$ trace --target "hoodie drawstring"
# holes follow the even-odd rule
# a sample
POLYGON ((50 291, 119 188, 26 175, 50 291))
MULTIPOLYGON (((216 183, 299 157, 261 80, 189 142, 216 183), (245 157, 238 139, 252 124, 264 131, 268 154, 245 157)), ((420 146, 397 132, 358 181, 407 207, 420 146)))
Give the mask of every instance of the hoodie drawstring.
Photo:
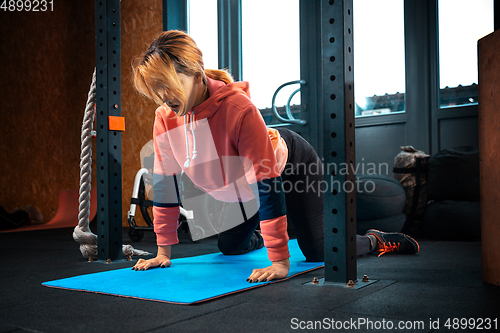
POLYGON ((193 127, 194 118, 194 114, 193 114, 191 119, 191 130, 193 137, 193 148, 192 157, 189 157, 189 143, 187 129, 187 115, 184 116, 184 121, 185 125, 184 125, 186 141, 186 160, 183 167, 188 168, 190 165, 190 161, 195 159, 197 157, 196 144, 196 139, 193 127))
POLYGON ((195 120, 195 116, 193 112, 191 122, 191 130, 193 137, 193 143, 192 160, 194 160, 197 156, 196 144, 196 140, 195 133, 193 128, 193 124, 195 120))

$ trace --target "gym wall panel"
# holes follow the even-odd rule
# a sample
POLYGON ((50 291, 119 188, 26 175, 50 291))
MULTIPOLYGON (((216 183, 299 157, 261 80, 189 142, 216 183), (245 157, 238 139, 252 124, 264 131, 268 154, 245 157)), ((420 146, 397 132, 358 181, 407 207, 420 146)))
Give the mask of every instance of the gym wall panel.
POLYGON ((439 150, 459 147, 464 146, 478 146, 478 118, 475 116, 472 117, 443 119, 439 119, 439 150))
MULTIPOLYGON (((127 226, 127 214, 130 207, 130 202, 136 173, 140 168, 140 151, 143 146, 152 139, 153 126, 157 105, 138 94, 133 87, 131 64, 133 59, 142 53, 162 30, 162 0, 128 0, 121 2, 121 67, 122 75, 121 79, 122 91, 122 115, 126 120, 126 130, 122 135, 122 179, 123 225, 127 226)), ((138 208, 136 214, 136 222, 141 225, 145 225, 138 208)))
POLYGON ((50 221, 54 216, 58 207, 59 190, 78 188, 79 180, 80 133, 87 96, 91 81, 94 64, 94 1, 54 1, 53 11, 40 12, 14 11, 0 11, 0 111, 1 115, 0 128, 0 204, 10 211, 30 205, 38 206, 44 217, 44 222, 50 221))
POLYGON ((378 174, 391 175, 395 156, 401 151, 400 147, 405 145, 406 123, 398 123, 400 124, 382 125, 361 127, 357 127, 355 132, 356 138, 356 162, 359 167, 357 174, 362 174, 363 167, 366 175, 367 172, 372 173, 375 165, 378 174))
POLYGON ((500 162, 500 58, 500 30, 479 40, 478 46, 479 109, 479 136, 480 158, 480 184, 481 206, 481 232, 483 281, 500 286, 500 244, 498 240, 500 233, 500 225, 498 217, 500 213, 500 174, 498 170, 500 162))

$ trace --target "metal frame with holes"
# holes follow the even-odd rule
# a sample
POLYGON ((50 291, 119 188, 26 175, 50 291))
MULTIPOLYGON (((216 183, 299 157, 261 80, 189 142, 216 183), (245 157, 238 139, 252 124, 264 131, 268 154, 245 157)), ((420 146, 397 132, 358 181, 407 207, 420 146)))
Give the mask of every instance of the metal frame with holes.
POLYGON ((120 0, 95 0, 96 65, 96 76, 97 92, 96 96, 97 128, 97 184, 98 260, 114 260, 122 258, 122 192, 121 149, 121 132, 109 130, 108 116, 121 116, 121 60, 120 55, 121 51, 120 36, 120 0))
POLYGON ((321 73, 318 73, 322 88, 321 96, 315 95, 323 109, 316 128, 323 133, 323 153, 325 169, 325 180, 329 187, 324 196, 325 268, 325 282, 346 282, 350 280, 357 281, 356 234, 356 192, 355 157, 354 90, 353 23, 353 0, 336 1, 332 0, 322 0, 319 18, 321 25, 321 73), (336 165, 335 169, 329 168, 336 165))
POLYGON ((316 1, 300 0, 301 59, 308 59, 301 62, 301 79, 308 83, 302 87, 302 103, 301 118, 306 120, 308 124, 309 141, 323 159, 324 167, 324 226, 325 248, 325 282, 344 283, 350 280, 355 281, 357 273, 356 242, 356 177, 354 173, 355 157, 354 94, 354 77, 352 0, 322 0, 316 1))
MULTIPOLYGON (((324 184, 327 190, 324 197, 325 257, 325 282, 345 282, 356 279, 356 181, 354 171, 355 160, 354 119, 354 81, 352 0, 300 0, 300 23, 301 59, 308 59, 301 62, 301 79, 308 83, 303 87, 301 117, 308 122, 302 132, 323 159, 325 167, 324 184), (344 172, 336 172, 342 167, 344 172)), ((121 114, 120 92, 120 23, 119 0, 96 0, 96 43, 98 135, 97 139, 98 169, 98 189, 99 259, 117 259, 121 254, 121 137, 119 132, 108 131, 108 116, 121 114)), ((222 67, 228 67, 237 80, 241 78, 241 0, 218 0, 219 26, 219 57, 222 67)), ((163 0, 164 28, 187 30, 187 0, 163 0)))

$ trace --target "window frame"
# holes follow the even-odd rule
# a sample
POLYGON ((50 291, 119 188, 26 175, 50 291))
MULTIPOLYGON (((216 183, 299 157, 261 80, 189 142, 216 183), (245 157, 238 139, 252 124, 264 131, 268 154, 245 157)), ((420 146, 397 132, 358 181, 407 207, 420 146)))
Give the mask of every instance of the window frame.
MULTIPOLYGON (((364 127, 402 123, 406 123, 406 144, 414 145, 420 149, 433 154, 441 150, 439 127, 440 122, 447 119, 478 117, 478 104, 472 104, 441 107, 439 99, 440 90, 439 81, 439 42, 438 19, 438 0, 405 0, 404 20, 405 24, 405 73, 406 77, 405 112, 394 114, 366 116, 356 118, 356 127, 364 127)), ((498 14, 494 24, 498 29, 498 14)), ((498 4, 500 0, 494 0, 494 4, 498 4)))
MULTIPOLYGON (((432 154, 439 150, 439 122, 445 119, 456 118, 477 117, 478 111, 478 104, 439 107, 439 48, 438 25, 438 0, 404 0, 405 58, 405 111, 386 114, 356 117, 355 128, 382 125, 405 123, 407 128, 406 133, 406 144, 412 144, 432 154)), ((242 73, 241 13, 241 0, 217 0, 218 12, 219 67, 229 69, 236 80, 241 79, 242 73)), ((164 0, 164 19, 176 15, 166 15, 166 11, 186 12, 187 0, 169 0, 167 9, 167 0, 164 0)), ((181 18, 176 22, 164 23, 164 29, 180 28, 187 31, 187 20, 181 18)), ((307 37, 301 33, 301 58, 309 53, 307 37)), ((310 134, 310 140, 317 141, 314 131, 302 127, 302 131, 310 134)), ((500 0, 494 0, 494 14, 500 10, 500 0)), ((500 15, 494 15, 495 29, 499 28, 500 15)), ((299 13, 302 18, 307 13, 299 13)), ((308 67, 301 64, 301 69, 308 67)), ((318 116, 310 114, 314 119, 318 116)))

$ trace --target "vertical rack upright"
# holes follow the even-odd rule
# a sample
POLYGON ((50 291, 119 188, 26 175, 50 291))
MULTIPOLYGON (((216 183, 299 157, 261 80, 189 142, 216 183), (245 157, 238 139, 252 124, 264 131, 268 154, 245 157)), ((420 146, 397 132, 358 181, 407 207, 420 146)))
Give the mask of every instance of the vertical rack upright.
POLYGON ((323 160, 324 166, 324 223, 325 245, 325 282, 344 283, 350 280, 356 280, 357 271, 356 248, 356 203, 355 148, 354 95, 353 0, 320 0, 316 1, 300 0, 301 68, 301 78, 308 83, 303 87, 301 117, 309 123, 308 139, 323 160))
POLYGON ((120 0, 96 0, 95 5, 96 80, 97 88, 96 100, 97 150, 97 202, 98 260, 120 260, 122 256, 122 182, 121 131, 109 130, 109 116, 121 116, 121 69, 120 62, 121 58, 120 23, 120 0))

